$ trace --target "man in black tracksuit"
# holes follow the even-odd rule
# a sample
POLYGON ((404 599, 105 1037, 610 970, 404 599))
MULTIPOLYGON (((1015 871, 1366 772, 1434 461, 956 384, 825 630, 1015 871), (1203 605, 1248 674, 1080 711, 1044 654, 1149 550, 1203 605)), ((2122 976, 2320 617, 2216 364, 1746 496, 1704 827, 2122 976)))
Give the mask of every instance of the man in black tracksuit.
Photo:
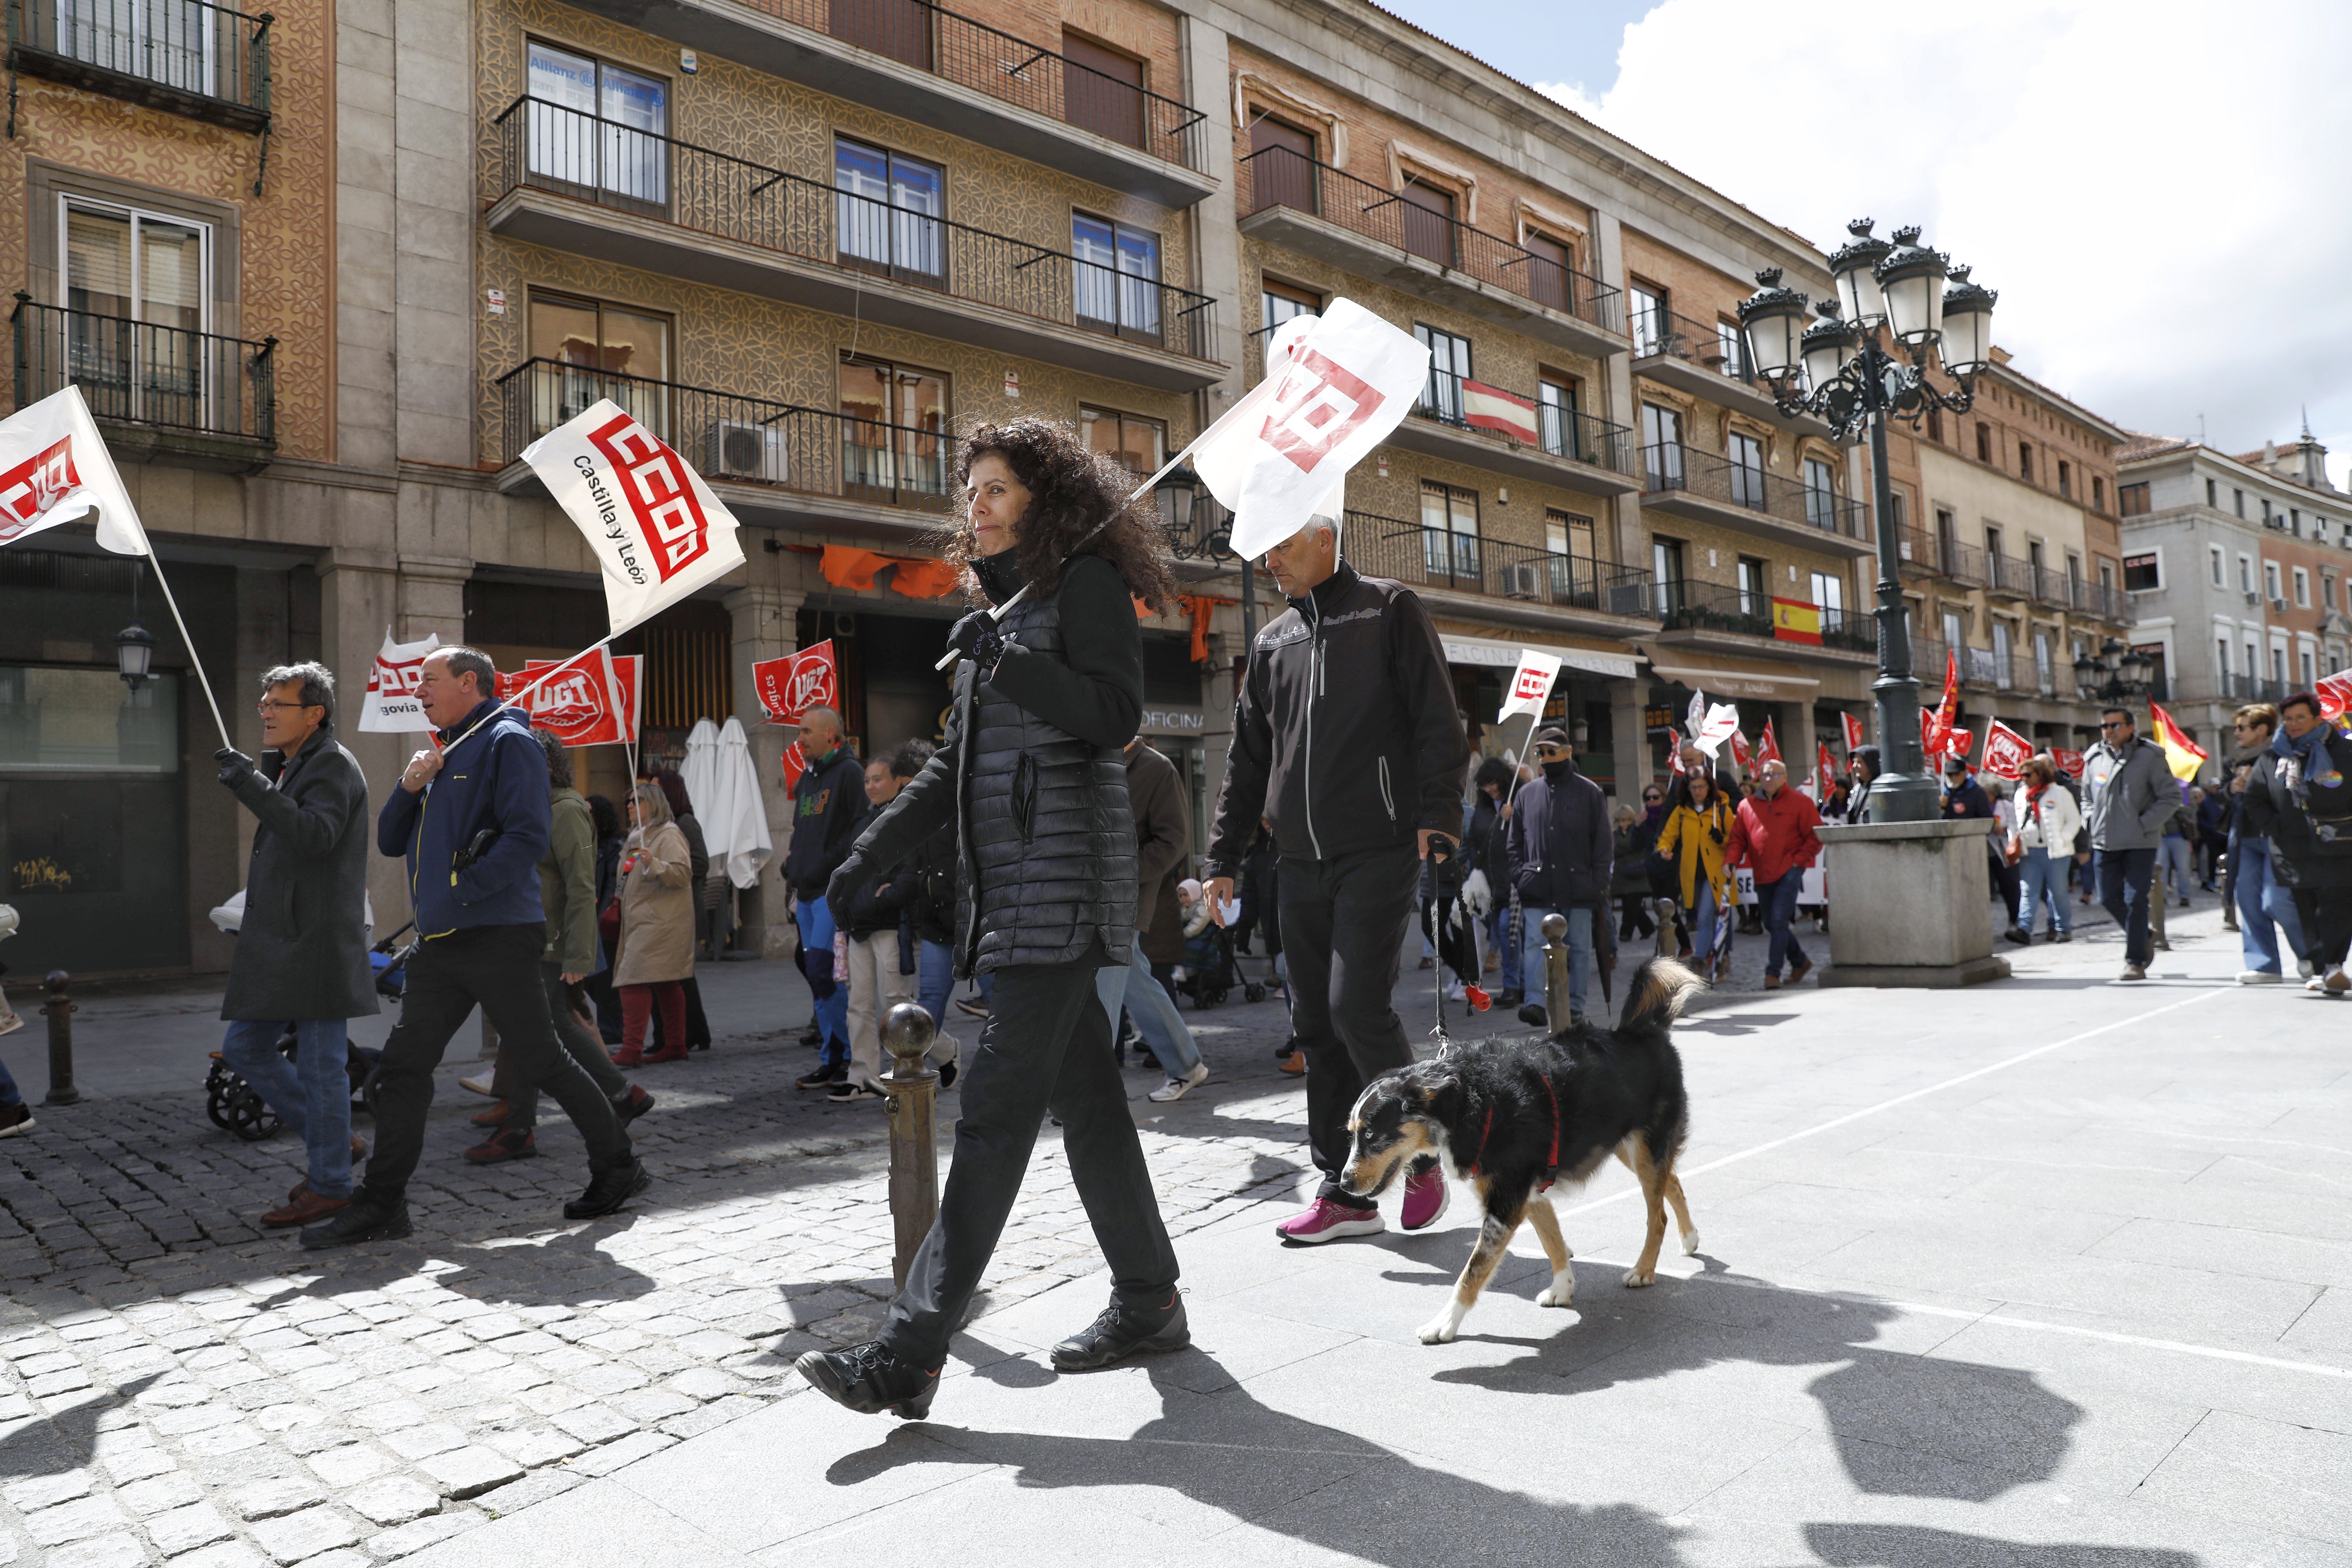
MULTIPOLYGON (((1271 820, 1279 850, 1279 921, 1290 973, 1294 1031, 1307 1059, 1310 1146, 1323 1184, 1313 1207, 1276 1227, 1286 1241, 1317 1242, 1381 1230, 1378 1209, 1347 1194, 1338 1180, 1350 1147, 1346 1118, 1368 1079, 1412 1061, 1404 1027, 1390 1002, 1432 835, 1450 841, 1461 833, 1463 779, 1470 753, 1439 637, 1416 595, 1397 583, 1364 577, 1338 559, 1337 529, 1320 518, 1265 556, 1291 606, 1257 637, 1236 702, 1233 745, 1206 865, 1212 909, 1223 908, 1262 813, 1271 820)), ((1402 1226, 1416 1230, 1434 1222, 1444 1207, 1444 1175, 1433 1166, 1407 1179, 1402 1226)))

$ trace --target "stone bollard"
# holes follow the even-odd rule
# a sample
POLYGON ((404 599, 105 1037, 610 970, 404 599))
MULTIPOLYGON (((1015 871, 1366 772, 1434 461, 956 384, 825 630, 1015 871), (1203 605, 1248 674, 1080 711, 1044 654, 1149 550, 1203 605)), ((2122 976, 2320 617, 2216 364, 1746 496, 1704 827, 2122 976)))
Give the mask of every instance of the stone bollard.
POLYGON ((1544 1005, 1549 1029, 1555 1033, 1568 1026, 1570 1019, 1570 951, 1567 941, 1568 924, 1564 915, 1557 911, 1547 914, 1542 921, 1544 971, 1544 1005))
POLYGON ((1679 906, 1675 900, 1668 898, 1659 898, 1653 900, 1653 916, 1655 926, 1654 947, 1655 957, 1673 959, 1680 950, 1675 935, 1675 922, 1679 915, 1679 906))
POLYGON ((77 1009, 68 994, 69 975, 63 970, 49 972, 44 982, 48 999, 42 1009, 47 1020, 49 1085, 46 1104, 61 1105, 77 1103, 81 1097, 73 1081, 73 1047, 71 1016, 77 1009))
POLYGON ((879 1079, 887 1095, 890 1157, 889 1204, 894 1221, 894 1288, 902 1288, 914 1257, 936 1218, 939 1197, 934 1101, 939 1075, 925 1060, 935 1037, 935 1026, 928 1012, 912 1002, 893 1006, 882 1025, 881 1040, 893 1058, 892 1068, 879 1079))

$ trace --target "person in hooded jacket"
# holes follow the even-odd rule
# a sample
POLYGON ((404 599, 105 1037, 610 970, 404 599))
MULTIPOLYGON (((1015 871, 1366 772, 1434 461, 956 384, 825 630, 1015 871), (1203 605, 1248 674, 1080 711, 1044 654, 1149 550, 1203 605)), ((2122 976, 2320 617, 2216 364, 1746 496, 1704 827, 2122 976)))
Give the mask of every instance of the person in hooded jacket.
MULTIPOLYGON (((1576 768, 1571 741, 1565 730, 1551 725, 1537 731, 1531 742, 1542 775, 1518 790, 1506 837, 1512 888, 1517 892, 1523 925, 1522 973, 1542 973, 1543 918, 1557 910, 1568 921, 1570 1009, 1573 1019, 1586 1017, 1587 973, 1593 964, 1595 921, 1606 910, 1613 860, 1613 836, 1605 796, 1598 785, 1576 768)), ((1539 1026, 1544 1021, 1542 1005, 1531 1000, 1523 1005, 1521 1019, 1539 1026)))
POLYGON ((872 1342, 801 1356, 796 1369, 825 1395, 856 1411, 921 1418, 932 1402, 950 1335, 959 1329, 1019 1191, 1047 1111, 1061 1121, 1069 1169, 1112 1277, 1111 1302, 1090 1324, 1050 1352, 1058 1371, 1086 1371, 1190 1343, 1177 1268, 1112 1049, 1111 1024, 1097 991, 1098 971, 1131 962, 1139 863, 1125 749, 1141 723, 1144 660, 1134 604, 1170 605, 1175 593, 1162 532, 1114 456, 1090 451, 1074 428, 1034 418, 979 426, 965 437, 955 462, 961 510, 947 551, 1002 616, 978 610, 956 623, 950 642, 959 657, 945 740, 920 773, 863 829, 824 890, 827 902, 848 909, 866 884, 903 865, 945 823, 960 830, 959 972, 993 975, 990 1017, 961 1081, 954 1154, 935 1220, 872 1342))
POLYGON ((826 891, 829 880, 846 858, 870 807, 864 792, 864 765, 847 745, 839 714, 828 707, 812 706, 800 715, 800 742, 808 764, 793 787, 793 826, 780 874, 795 896, 794 921, 800 938, 802 968, 812 993, 823 1037, 819 1067, 796 1081, 795 1088, 807 1090, 826 1089, 848 1079, 850 1055, 847 991, 834 978, 836 919, 826 891))
POLYGON ((2313 972, 2305 990, 2338 1000, 2352 991, 2352 980, 2344 967, 2352 946, 2352 740, 2326 719, 2319 696, 2305 689, 2290 694, 2279 702, 2280 724, 2241 799, 2252 830, 2268 837, 2273 876, 2289 888, 2307 944, 2313 972))
POLYGON ((649 1181, 610 1101, 558 1042, 541 975, 546 930, 538 868, 551 844, 551 792, 546 761, 525 710, 495 699, 495 668, 487 656, 468 647, 444 647, 424 659, 415 696, 437 731, 433 743, 415 753, 378 815, 376 845, 383 855, 404 856, 419 943, 406 968, 400 1018, 388 1037, 375 1077, 377 1146, 349 1206, 300 1234, 305 1249, 409 1237, 404 1189, 421 1156, 436 1069, 450 1039, 478 1005, 508 1049, 509 1076, 554 1095, 587 1144, 592 1178, 583 1196, 564 1205, 566 1218, 588 1218, 616 1212, 649 1181))

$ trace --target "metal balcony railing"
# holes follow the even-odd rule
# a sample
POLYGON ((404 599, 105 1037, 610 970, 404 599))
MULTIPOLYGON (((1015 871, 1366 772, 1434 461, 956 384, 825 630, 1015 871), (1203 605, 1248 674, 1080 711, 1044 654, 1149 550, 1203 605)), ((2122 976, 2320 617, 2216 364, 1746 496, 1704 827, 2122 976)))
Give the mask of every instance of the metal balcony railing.
POLYGON ((1870 613, 1824 607, 1819 612, 1823 646, 1852 651, 1875 654, 1877 647, 1876 622, 1870 613))
POLYGON ((36 304, 21 291, 11 317, 15 353, 13 395, 20 409, 72 384, 79 384, 94 417, 100 420, 274 447, 274 336, 257 342, 178 328, 36 304))
POLYGON ((2126 625, 2131 620, 2126 595, 2120 590, 2108 587, 2085 578, 2071 577, 2067 580, 2067 595, 2064 601, 2071 609, 2105 620, 2126 625))
POLYGON ((204 117, 255 132, 267 126, 270 105, 269 14, 252 16, 203 0, 5 0, 10 69, 65 81, 130 100, 199 113, 204 117))
POLYGON ((533 358, 498 378, 499 451, 512 462, 531 441, 607 397, 686 456, 709 481, 756 485, 938 512, 949 510, 951 487, 952 438, 944 430, 898 426, 841 413, 533 358))
POLYGON ((1633 310, 1629 319, 1634 359, 1665 356, 1700 366, 1738 383, 1769 394, 1768 385, 1751 373, 1743 334, 1735 324, 1720 321, 1707 321, 1682 316, 1661 307, 1633 310))
POLYGON ((2064 607, 2069 603, 2068 580, 2065 574, 2046 565, 2037 565, 2032 568, 2032 596, 2039 602, 2064 607))
POLYGON ((1449 372, 1432 370, 1412 411, 1420 417, 1604 468, 1631 475, 1631 430, 1557 405, 1514 405, 1507 418, 1520 424, 1517 429, 1503 429, 1494 416, 1481 413, 1471 399, 1479 390, 1500 390, 1449 372))
POLYGON ((2296 689, 2291 683, 2264 677, 2233 673, 2226 673, 2200 683, 2184 683, 2183 692, 2185 697, 2200 698, 2210 695, 2213 700, 2242 703, 2262 702, 2277 703, 2296 689))
POLYGON ((1411 584, 1612 615, 1655 618, 1649 572, 1549 552, 1539 547, 1426 527, 1416 522, 1351 510, 1345 515, 1341 552, 1362 573, 1411 584))
POLYGON ((537 188, 776 252, 937 290, 943 295, 1207 359, 1213 341, 1213 301, 1208 297, 1033 243, 965 226, 527 96, 509 106, 493 125, 494 189, 537 188))
POLYGON ((750 8, 938 76, 959 86, 1128 145, 1189 170, 1202 171, 1203 112, 1066 58, 1056 47, 1040 44, 923 0, 742 0, 750 8))
POLYGON ((1521 247, 1416 205, 1398 194, 1320 163, 1294 149, 1268 146, 1237 161, 1237 210, 1243 217, 1278 205, 1322 218, 1365 237, 1399 248, 1612 332, 1623 331, 1621 290, 1521 247))
POLYGON ((1986 554, 1986 585, 1990 592, 2020 596, 2031 596, 2034 587, 2033 570, 2027 560, 1989 551, 1986 554))
POLYGON ((1785 521, 1850 538, 1867 539, 1865 510, 1861 504, 1698 448, 1666 442, 1643 447, 1647 492, 1682 491, 1699 498, 1749 510, 1785 521))

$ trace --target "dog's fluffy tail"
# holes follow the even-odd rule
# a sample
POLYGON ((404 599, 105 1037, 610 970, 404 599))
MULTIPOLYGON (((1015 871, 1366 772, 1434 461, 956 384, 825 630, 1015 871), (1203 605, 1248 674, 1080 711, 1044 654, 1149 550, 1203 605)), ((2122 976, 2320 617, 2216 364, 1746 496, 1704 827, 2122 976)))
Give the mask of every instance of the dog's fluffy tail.
POLYGON ((1705 988, 1706 982, 1693 970, 1671 958, 1654 957, 1643 963, 1633 976, 1620 1021, 1621 1031, 1644 1027, 1665 1031, 1680 1014, 1690 997, 1705 988))

